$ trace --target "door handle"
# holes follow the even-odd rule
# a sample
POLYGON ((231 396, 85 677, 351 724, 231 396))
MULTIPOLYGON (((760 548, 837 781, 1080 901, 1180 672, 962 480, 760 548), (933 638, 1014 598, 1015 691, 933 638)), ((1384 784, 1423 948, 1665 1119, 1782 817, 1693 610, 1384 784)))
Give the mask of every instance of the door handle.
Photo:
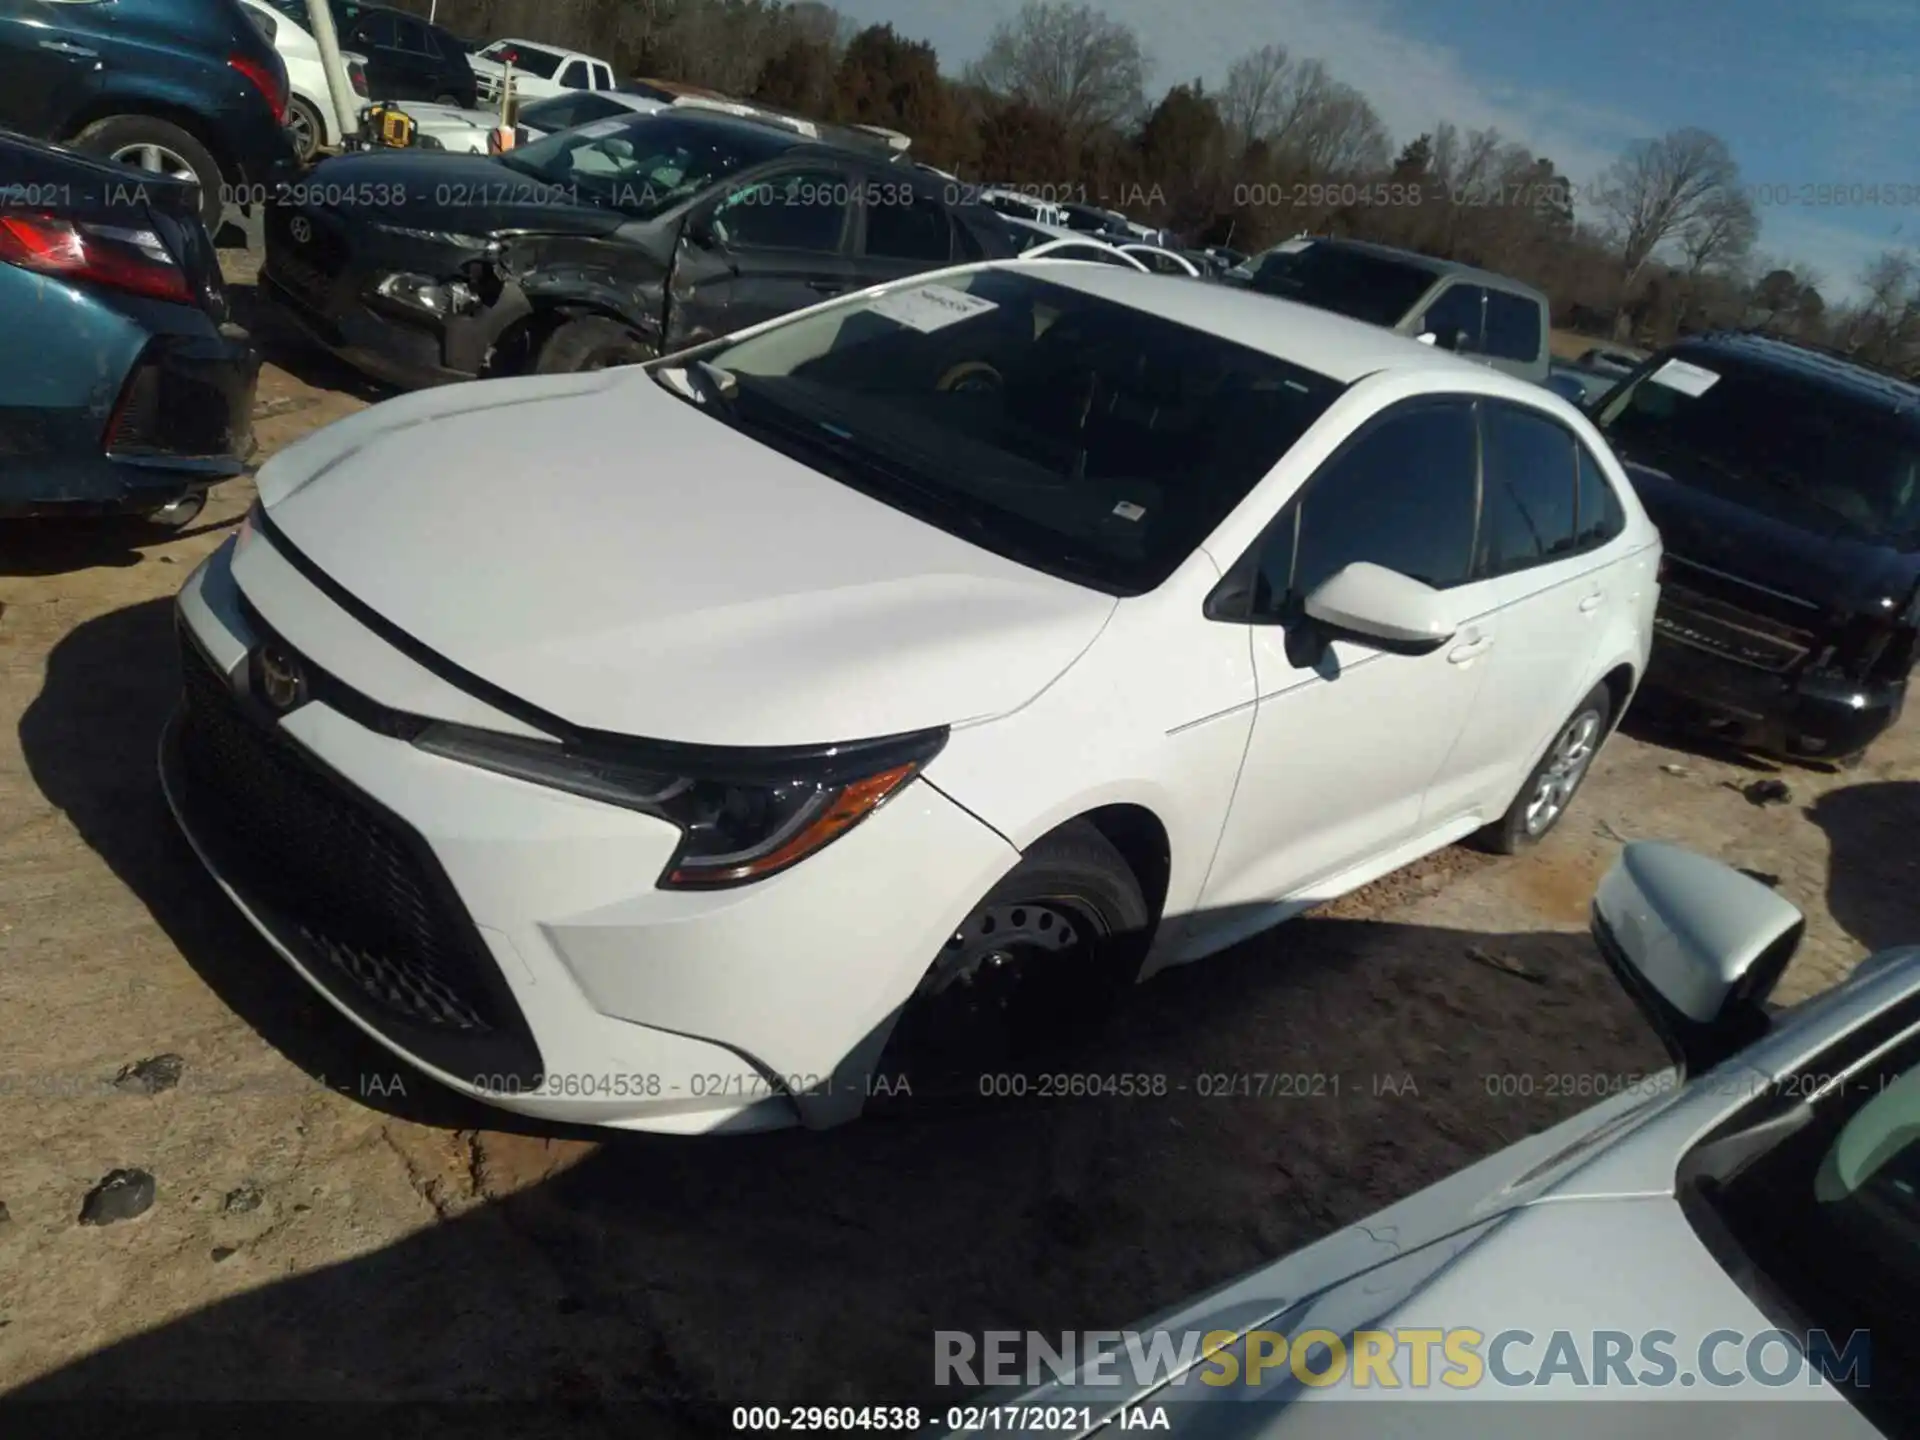
POLYGON ((1457 665, 1464 664, 1487 652, 1491 648, 1492 640, 1483 636, 1466 641, 1449 651, 1446 657, 1449 663, 1457 665))
POLYGON ((1604 603, 1606 597, 1604 592, 1597 591, 1583 598, 1579 603, 1579 611, 1584 614, 1591 614, 1598 610, 1604 603))
POLYGON ((99 58, 96 50, 62 41, 46 40, 39 42, 39 48, 53 52, 83 58, 99 58))

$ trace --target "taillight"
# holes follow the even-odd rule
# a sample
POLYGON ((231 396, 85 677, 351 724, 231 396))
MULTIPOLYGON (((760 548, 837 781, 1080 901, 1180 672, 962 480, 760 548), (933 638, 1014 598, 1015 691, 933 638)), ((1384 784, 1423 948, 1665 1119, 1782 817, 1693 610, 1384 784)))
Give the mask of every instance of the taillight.
POLYGON ((284 69, 276 64, 272 66, 264 65, 243 55, 236 54, 229 57, 227 63, 250 81, 268 102, 276 123, 283 123, 289 102, 289 89, 284 69))
POLYGON ((198 303, 183 269, 155 231, 73 221, 46 214, 0 214, 0 261, 36 273, 95 284, 156 299, 191 305, 198 303))
POLYGON ((349 80, 354 91, 360 98, 370 98, 370 92, 364 67, 357 63, 349 67, 349 80))

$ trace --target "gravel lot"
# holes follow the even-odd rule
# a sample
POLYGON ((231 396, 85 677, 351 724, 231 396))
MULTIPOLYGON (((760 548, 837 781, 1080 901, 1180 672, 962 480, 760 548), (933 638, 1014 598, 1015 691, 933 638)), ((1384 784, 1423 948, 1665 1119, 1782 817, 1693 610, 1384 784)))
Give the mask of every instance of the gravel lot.
MULTIPOLYGON (((225 488, 192 533, 155 545, 103 530, 19 529, 0 537, 0 1108, 0 1386, 26 1397, 502 1399, 582 1401, 566 1428, 660 1435, 724 1433, 732 1405, 797 1401, 934 1404, 932 1330, 1122 1325, 1346 1223, 1585 1105, 1559 1077, 1629 1076, 1660 1064, 1659 1050, 1607 977, 1582 932, 1592 887, 1625 838, 1669 837, 1767 875, 1810 915, 1809 939, 1784 983, 1789 999, 1826 987, 1870 948, 1912 938, 1920 739, 1905 725, 1849 775, 1789 769, 1790 803, 1758 808, 1739 789, 1765 770, 1632 735, 1613 741, 1561 832, 1520 862, 1452 850, 1219 958, 1143 986, 1081 1069, 1165 1074, 1175 1086, 1214 1072, 1320 1074, 1338 1089, 1317 1099, 1108 1099, 871 1121, 842 1131, 701 1142, 541 1133, 444 1095, 396 1066, 308 994, 225 904, 170 825, 151 767, 176 682, 168 603, 193 564, 220 543, 253 498, 242 481, 225 488), (88 1191, 122 1167, 153 1175, 155 1200, 138 1219, 105 1227, 77 1223, 88 1191)), ((365 404, 373 392, 263 326, 262 453, 365 404)))

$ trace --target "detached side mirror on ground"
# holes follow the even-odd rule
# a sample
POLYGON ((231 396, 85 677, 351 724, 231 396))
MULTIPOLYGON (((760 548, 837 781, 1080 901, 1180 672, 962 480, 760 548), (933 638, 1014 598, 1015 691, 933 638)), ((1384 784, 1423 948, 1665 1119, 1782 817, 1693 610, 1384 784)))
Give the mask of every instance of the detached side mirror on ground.
POLYGON ((1426 654, 1452 638, 1458 628, 1443 594, 1417 580, 1367 561, 1346 566, 1308 595, 1304 604, 1305 614, 1334 636, 1401 654, 1426 654))
POLYGON ((1761 883, 1690 850, 1660 842, 1630 842, 1598 888, 1590 925, 1596 944, 1686 1076, 1705 1071, 1758 1039, 1768 1029, 1767 1001, 1805 931, 1803 912, 1761 883))

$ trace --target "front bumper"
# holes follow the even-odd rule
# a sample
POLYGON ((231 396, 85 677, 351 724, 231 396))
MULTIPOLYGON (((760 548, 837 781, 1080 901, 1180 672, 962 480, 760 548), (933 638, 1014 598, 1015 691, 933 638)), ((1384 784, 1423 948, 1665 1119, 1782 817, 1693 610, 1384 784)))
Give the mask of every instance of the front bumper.
POLYGON ((373 378, 405 390, 479 379, 497 342, 532 310, 517 286, 507 286, 494 304, 474 314, 441 318, 407 312, 374 299, 375 286, 392 273, 451 274, 455 257, 427 247, 396 245, 391 254, 366 255, 366 235, 330 212, 312 209, 276 211, 268 216, 265 255, 259 289, 316 344, 373 378), (295 219, 310 227, 305 244, 292 238, 295 219))
POLYGON ((1800 759, 1841 759, 1862 751, 1898 720, 1903 709, 1907 683, 1863 685, 1808 675, 1784 675, 1746 665, 1681 642, 1656 637, 1643 689, 1645 707, 1702 728, 1720 738, 1766 753, 1800 759))
MULTIPOLYGON (((363 630, 255 537, 223 547, 191 577, 179 600, 192 697, 234 707, 211 748, 177 721, 163 750, 162 777, 176 815, 215 878, 287 963, 363 1031, 440 1082, 487 1103, 547 1120, 677 1132, 834 1125, 860 1113, 893 1019, 944 940, 1018 855, 1002 839, 924 782, 910 787, 866 822, 791 871, 740 889, 690 894, 654 888, 679 834, 656 819, 428 755, 322 695, 275 721, 258 710, 240 723, 249 657, 268 631, 322 675, 355 674, 370 688, 408 685, 411 661, 363 630), (239 833, 257 851, 273 848, 276 826, 298 842, 293 886, 262 877, 221 830, 230 789, 272 802, 271 814, 256 805, 239 833), (398 913, 425 938, 375 954, 398 913), (357 920, 369 888, 403 899, 357 920), (251 777, 269 752, 275 774, 229 786, 227 773, 251 777)), ((430 676, 412 692, 416 710, 433 708, 430 676)))

